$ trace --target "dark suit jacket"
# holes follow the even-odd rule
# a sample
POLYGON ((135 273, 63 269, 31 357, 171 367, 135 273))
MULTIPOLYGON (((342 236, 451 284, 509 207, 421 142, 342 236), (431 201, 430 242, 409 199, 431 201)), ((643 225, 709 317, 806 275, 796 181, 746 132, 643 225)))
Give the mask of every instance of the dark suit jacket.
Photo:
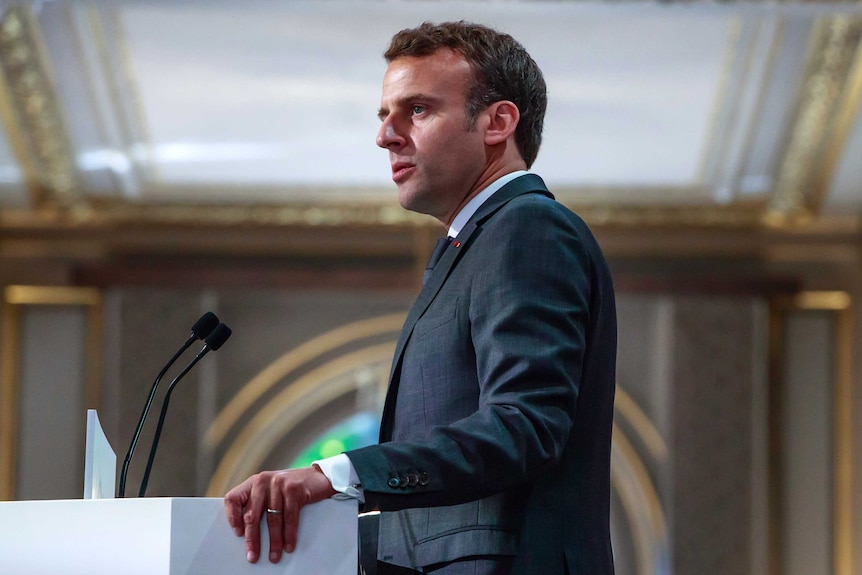
POLYGON ((614 573, 609 531, 610 452, 615 374, 616 326, 614 296, 609 270, 597 244, 583 220, 554 200, 539 177, 529 173, 508 183, 481 206, 442 257, 408 315, 396 349, 381 427, 380 444, 348 452, 365 491, 366 509, 381 509, 379 560, 416 568, 469 556, 502 554, 515 556, 513 573, 598 575, 614 573))

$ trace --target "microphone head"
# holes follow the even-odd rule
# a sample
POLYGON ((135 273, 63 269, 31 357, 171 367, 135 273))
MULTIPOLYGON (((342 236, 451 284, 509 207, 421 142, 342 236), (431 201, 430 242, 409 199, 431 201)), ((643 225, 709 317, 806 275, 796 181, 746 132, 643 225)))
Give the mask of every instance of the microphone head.
POLYGON ((205 312, 191 328, 192 334, 198 339, 202 340, 208 337, 215 329, 219 324, 219 318, 212 312, 205 312))
POLYGON ((213 331, 205 339, 205 345, 214 351, 219 349, 227 340, 231 335, 231 329, 223 323, 219 323, 213 331))

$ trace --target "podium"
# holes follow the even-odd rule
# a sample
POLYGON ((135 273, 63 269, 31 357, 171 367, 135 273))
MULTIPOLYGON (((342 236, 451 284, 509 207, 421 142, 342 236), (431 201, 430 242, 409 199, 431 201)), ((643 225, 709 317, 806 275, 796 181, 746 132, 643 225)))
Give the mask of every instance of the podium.
POLYGON ((222 498, 140 498, 120 499, 17 501, 0 503, 0 573, 28 575, 285 575, 355 575, 357 571, 357 501, 327 500, 302 508, 296 551, 284 555, 278 565, 268 562, 268 533, 263 520, 261 558, 256 565, 247 563, 244 538, 234 535, 225 517, 222 498))

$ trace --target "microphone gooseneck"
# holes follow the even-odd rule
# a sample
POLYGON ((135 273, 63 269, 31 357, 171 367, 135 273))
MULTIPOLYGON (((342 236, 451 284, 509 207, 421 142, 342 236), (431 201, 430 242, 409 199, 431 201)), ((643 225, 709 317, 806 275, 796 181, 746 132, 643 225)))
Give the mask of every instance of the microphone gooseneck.
POLYGON ((229 327, 220 322, 215 329, 205 339, 204 345, 189 364, 171 381, 164 398, 158 422, 149 454, 146 467, 139 491, 139 497, 144 497, 146 492, 150 475, 172 393, 177 384, 194 366, 201 359, 210 351, 216 351, 225 343, 232 333, 229 327))
POLYGON ((157 389, 161 380, 167 371, 175 362, 195 341, 205 339, 213 333, 219 324, 217 316, 211 312, 205 312, 195 323, 192 327, 190 336, 186 341, 161 370, 152 384, 149 394, 122 466, 119 483, 118 497, 122 499, 125 495, 125 489, 129 466, 131 460, 157 389))

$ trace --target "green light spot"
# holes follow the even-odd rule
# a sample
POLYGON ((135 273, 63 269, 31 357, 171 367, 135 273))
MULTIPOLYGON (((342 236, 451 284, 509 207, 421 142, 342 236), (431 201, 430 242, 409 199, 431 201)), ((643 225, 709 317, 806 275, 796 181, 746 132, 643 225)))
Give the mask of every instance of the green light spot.
POLYGON ((322 458, 332 457, 345 451, 345 444, 341 441, 337 439, 327 439, 320 447, 319 452, 322 458))

